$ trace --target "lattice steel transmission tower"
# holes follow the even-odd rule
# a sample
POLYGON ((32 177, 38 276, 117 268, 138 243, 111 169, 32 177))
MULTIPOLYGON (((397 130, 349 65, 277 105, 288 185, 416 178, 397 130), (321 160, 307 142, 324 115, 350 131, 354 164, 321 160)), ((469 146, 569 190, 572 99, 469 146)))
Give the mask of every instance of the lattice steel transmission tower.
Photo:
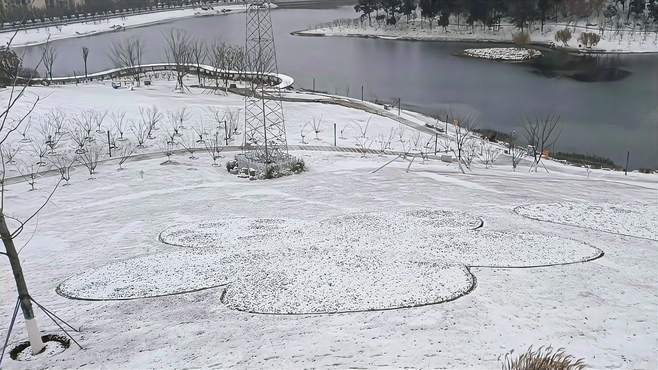
POLYGON ((254 0, 247 5, 246 20, 246 31, 245 70, 256 73, 251 80, 248 93, 245 99, 245 143, 246 155, 252 160, 264 163, 273 163, 287 155, 287 143, 283 110, 280 89, 270 85, 273 75, 278 73, 275 46, 269 4, 261 0, 254 0))

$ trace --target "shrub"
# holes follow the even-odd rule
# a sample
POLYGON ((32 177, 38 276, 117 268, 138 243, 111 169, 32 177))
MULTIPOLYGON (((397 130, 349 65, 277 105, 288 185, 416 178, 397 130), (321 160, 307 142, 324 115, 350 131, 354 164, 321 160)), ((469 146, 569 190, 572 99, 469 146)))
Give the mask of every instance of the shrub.
POLYGON ((571 39, 572 37, 572 33, 570 29, 568 28, 564 28, 566 29, 559 30, 556 32, 555 37, 555 41, 560 42, 566 47, 568 43, 571 39))
POLYGON ((526 45, 530 43, 530 35, 526 32, 519 32, 512 35, 512 39, 515 44, 520 45, 526 45))
POLYGON ((511 357, 512 352, 506 354, 502 366, 502 370, 580 370, 585 369, 586 365, 583 359, 577 359, 572 356, 565 353, 563 349, 553 350, 552 346, 544 347, 540 347, 536 350, 532 350, 532 345, 526 352, 521 354, 515 358, 511 357))
POLYGON ((227 161, 226 166, 227 171, 229 172, 236 167, 237 167, 238 163, 236 160, 229 160, 231 161, 227 161))
POLYGON ((586 32, 582 33, 579 38, 578 41, 584 45, 588 48, 590 48, 597 45, 600 40, 600 35, 596 33, 586 32))

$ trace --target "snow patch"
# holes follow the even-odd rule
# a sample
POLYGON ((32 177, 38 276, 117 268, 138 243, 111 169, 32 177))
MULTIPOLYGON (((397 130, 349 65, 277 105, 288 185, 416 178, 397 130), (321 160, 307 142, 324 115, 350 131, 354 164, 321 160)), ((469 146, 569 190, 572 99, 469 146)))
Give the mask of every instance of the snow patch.
POLYGON ((244 263, 243 256, 238 255, 214 254, 206 254, 189 251, 178 251, 171 253, 157 254, 134 258, 106 265, 96 269, 71 277, 58 286, 57 292, 61 295, 69 298, 87 300, 122 300, 152 297, 190 292, 225 285, 229 282, 232 277, 241 270, 240 266, 244 263))
POLYGON ((228 287, 223 302, 230 308, 249 312, 277 314, 311 314, 347 312, 401 308, 444 302, 466 294, 473 287, 474 279, 465 266, 456 264, 446 264, 439 261, 410 260, 394 253, 383 253, 378 250, 353 250, 342 248, 338 249, 309 249, 267 253, 258 257, 238 279, 228 287))
POLYGON ((625 205, 607 204, 590 204, 570 202, 526 205, 515 208, 515 213, 536 220, 563 224, 605 232, 657 240, 658 220, 658 206, 646 204, 625 205))
POLYGON ((464 55, 473 57, 492 60, 509 61, 527 61, 539 57, 543 54, 537 50, 525 48, 473 48, 463 50, 464 55))

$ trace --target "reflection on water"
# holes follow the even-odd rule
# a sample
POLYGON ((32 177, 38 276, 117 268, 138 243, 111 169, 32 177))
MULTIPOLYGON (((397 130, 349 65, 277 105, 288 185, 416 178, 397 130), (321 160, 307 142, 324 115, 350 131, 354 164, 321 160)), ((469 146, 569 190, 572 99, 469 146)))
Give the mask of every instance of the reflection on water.
MULTIPOLYGON (((497 63, 454 56, 467 47, 485 47, 490 45, 432 42, 418 42, 353 38, 303 37, 293 36, 289 33, 335 19, 357 16, 352 7, 324 8, 315 5, 315 9, 283 8, 272 11, 280 71, 295 77, 297 87, 312 88, 314 79, 317 89, 360 98, 362 85, 365 98, 393 101, 399 97, 403 104, 425 113, 438 113, 447 110, 472 112, 480 117, 480 127, 493 128, 501 132, 522 131, 519 126, 523 116, 556 112, 562 117, 563 131, 557 150, 603 155, 623 164, 627 150, 631 151, 631 164, 635 167, 658 167, 658 55, 626 55, 611 59, 571 57, 554 51, 532 64, 497 63), (598 81, 585 83, 577 80, 598 81)), ((157 62, 163 60, 162 34, 172 27, 181 28, 208 42, 218 38, 229 43, 244 44, 244 14, 184 19, 170 23, 54 42, 59 52, 55 67, 57 75, 83 71, 81 46, 91 47, 89 59, 90 72, 112 67, 107 55, 107 45, 123 37, 140 36, 146 45, 144 62, 157 62)), ((34 60, 38 54, 37 48, 26 48, 27 58, 34 60)))
POLYGON ((621 80, 631 75, 629 70, 624 69, 624 61, 620 55, 611 54, 593 55, 574 55, 559 51, 549 51, 543 50, 543 57, 533 60, 530 64, 535 68, 532 72, 547 78, 567 77, 582 82, 608 82, 621 80))

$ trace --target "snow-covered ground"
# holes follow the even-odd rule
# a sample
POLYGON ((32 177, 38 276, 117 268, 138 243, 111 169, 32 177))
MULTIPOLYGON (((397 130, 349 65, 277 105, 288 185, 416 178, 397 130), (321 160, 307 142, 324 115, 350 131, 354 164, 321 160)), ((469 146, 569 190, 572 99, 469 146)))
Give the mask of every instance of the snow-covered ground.
MULTIPOLYGON (((431 29, 428 22, 416 20, 407 23, 403 20, 392 26, 373 22, 370 26, 367 21, 361 22, 357 19, 352 20, 341 20, 294 33, 298 35, 313 36, 331 36, 368 37, 390 39, 442 41, 461 41, 511 43, 514 35, 520 31, 515 26, 503 23, 498 31, 484 30, 479 26, 473 28, 463 25, 458 28, 456 24, 452 24, 445 30, 435 24, 431 29)), ((542 33, 538 25, 534 25, 530 37, 531 43, 549 45, 557 44, 558 47, 565 47, 562 43, 558 43, 554 40, 556 31, 569 27, 572 31, 572 38, 567 44, 565 48, 586 52, 635 53, 658 53, 658 32, 626 29, 619 32, 608 30, 601 35, 600 30, 596 27, 584 27, 586 25, 546 24, 542 33), (578 40, 580 35, 585 32, 597 33, 602 36, 598 44, 590 48, 583 46, 578 40)))
MULTIPOLYGON (((401 158, 374 172, 395 157, 314 151, 295 151, 309 166, 305 173, 274 180, 250 181, 228 174, 223 167, 213 167, 207 153, 174 156, 175 165, 163 166, 161 155, 128 162, 120 172, 115 162, 102 163, 92 181, 81 167, 74 168, 70 185, 62 188, 17 240, 32 297, 81 329, 77 337, 86 350, 72 347, 60 354, 30 361, 31 368, 134 368, 227 367, 250 368, 351 367, 498 368, 500 354, 542 344, 563 347, 595 368, 656 368, 657 241, 535 220, 516 214, 515 208, 522 205, 579 203, 600 206, 608 226, 618 228, 640 217, 654 222, 658 188, 657 175, 581 169, 546 160, 549 172, 528 172, 527 161, 514 173, 504 155, 491 169, 476 163, 471 174, 462 175, 454 163, 417 159, 411 166, 401 158), (440 301, 463 295, 471 280, 477 282, 467 294, 449 302, 404 309, 324 315, 268 315, 243 312, 311 312, 396 307, 440 301), (61 291, 84 293, 89 298, 134 298, 208 288, 183 294, 119 301, 70 300, 55 291, 64 281, 61 291), (243 225, 224 231, 218 221, 228 225, 252 222, 276 229, 269 234, 246 234, 243 225), (605 212, 630 203, 640 216, 622 219, 605 212), (505 268, 500 266, 523 267, 588 260, 584 263, 530 268, 505 268), (164 240, 192 242, 188 247, 168 245, 158 239, 162 232, 164 240), (357 286, 364 288, 337 292, 331 289, 357 286), (220 238, 236 249, 214 244, 220 238)), ((102 85, 33 88, 30 92, 42 95, 35 118, 60 107, 70 116, 88 108, 126 111, 130 119, 139 119, 138 106, 159 106, 165 113, 187 105, 193 114, 186 126, 199 127, 209 108, 240 109, 243 98, 192 91, 187 95, 174 94, 172 84, 155 81, 155 87, 119 90, 102 85)), ((315 116, 326 120, 316 142, 314 132, 304 139, 314 145, 332 145, 332 125, 351 128, 340 145, 354 147, 369 117, 368 138, 401 128, 396 120, 341 106, 302 102, 285 104, 290 143, 300 144, 299 130, 315 116)), ((57 177, 38 178, 35 192, 26 183, 9 181, 4 207, 12 217, 24 218, 46 198, 57 177)), ((8 322, 15 303, 13 279, 6 263, 0 273, 0 322, 8 322)), ((40 311, 36 314, 46 333, 59 332, 40 311)), ((23 323, 19 318, 11 344, 24 340, 23 323)), ((414 123, 435 122, 409 111, 402 114, 414 123)), ((4 359, 6 369, 23 369, 26 363, 4 359)), ((416 129, 404 125, 403 140, 414 140, 416 129)), ((152 142, 145 151, 159 151, 152 142)), ((394 145, 402 146, 395 133, 394 145)), ((550 210, 559 217, 561 208, 550 210)))
POLYGON ((463 51, 464 55, 478 58, 494 60, 511 61, 526 61, 541 56, 541 52, 537 50, 525 48, 477 48, 473 49, 466 49, 463 51))
POLYGON ((244 4, 213 5, 213 9, 205 10, 199 8, 189 8, 164 11, 104 19, 103 21, 71 23, 63 25, 38 28, 33 28, 22 30, 17 33, 13 31, 0 33, 0 44, 5 45, 15 35, 11 46, 17 47, 41 44, 50 41, 108 32, 172 21, 178 19, 199 16, 209 16, 227 14, 246 11, 244 4))
POLYGON ((560 223, 612 233, 658 240, 658 231, 655 226, 658 225, 658 209, 655 205, 639 204, 634 203, 628 204, 602 204, 604 205, 581 203, 554 203, 550 204, 536 204, 520 206, 515 211, 520 215, 547 222, 560 223))

